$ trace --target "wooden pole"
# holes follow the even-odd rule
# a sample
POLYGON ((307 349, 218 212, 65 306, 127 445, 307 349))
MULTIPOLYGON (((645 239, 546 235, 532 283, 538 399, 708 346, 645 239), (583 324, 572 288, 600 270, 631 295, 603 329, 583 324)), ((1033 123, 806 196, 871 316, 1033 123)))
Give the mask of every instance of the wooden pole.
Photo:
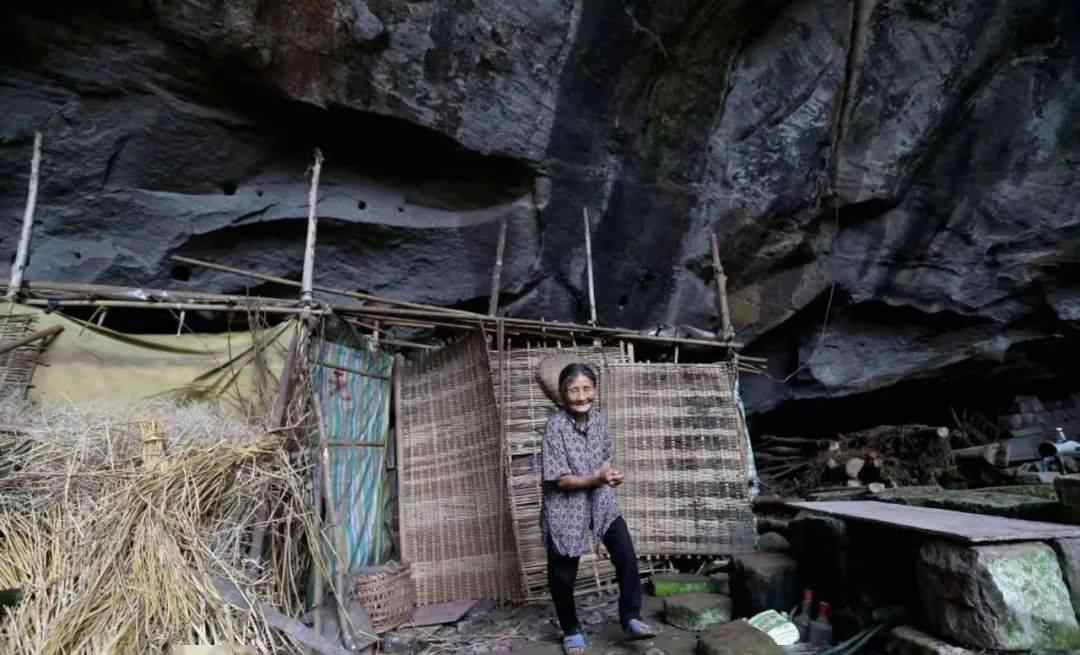
POLYGON ((24 273, 29 253, 29 248, 36 205, 39 184, 42 136, 40 132, 35 132, 31 169, 27 202, 24 214, 22 228, 15 261, 12 268, 10 282, 7 293, 7 299, 14 299, 20 292, 24 273))
POLYGON ((313 272, 316 240, 317 224, 318 187, 323 159, 321 151, 316 147, 314 155, 314 162, 312 170, 312 177, 309 195, 309 207, 306 242, 304 256, 302 279, 302 288, 301 301, 310 305, 313 301, 313 272))
POLYGON ((492 275, 492 289, 489 304, 489 316, 495 316, 497 312, 500 289, 501 289, 501 277, 507 231, 507 218, 504 216, 500 221, 499 234, 498 238, 495 264, 492 275))
POLYGON ((710 230, 710 239, 713 263, 716 275, 716 282, 717 306, 720 313, 721 325, 721 336, 724 341, 730 341, 736 336, 730 320, 726 286, 726 277, 720 260, 718 239, 715 231, 710 230))
POLYGON ((590 324, 594 326, 597 325, 597 319, 594 282, 591 240, 591 225, 587 208, 583 208, 583 216, 585 236, 587 263, 588 288, 590 308, 590 324))

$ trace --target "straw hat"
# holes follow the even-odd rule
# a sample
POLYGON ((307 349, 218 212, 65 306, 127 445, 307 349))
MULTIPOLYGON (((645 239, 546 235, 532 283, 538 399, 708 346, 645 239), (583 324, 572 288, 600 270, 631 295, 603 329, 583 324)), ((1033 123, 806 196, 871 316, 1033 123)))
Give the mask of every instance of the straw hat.
POLYGON ((584 361, 580 356, 571 354, 559 354, 546 357, 540 362, 536 374, 537 380, 549 398, 558 405, 563 404, 559 388, 559 375, 566 366, 584 361))

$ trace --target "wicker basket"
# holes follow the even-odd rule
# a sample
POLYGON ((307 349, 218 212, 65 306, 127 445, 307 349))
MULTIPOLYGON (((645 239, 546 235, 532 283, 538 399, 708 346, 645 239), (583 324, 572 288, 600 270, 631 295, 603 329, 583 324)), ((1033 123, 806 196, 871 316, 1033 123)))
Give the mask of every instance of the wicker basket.
POLYGON ((354 595, 368 613, 375 631, 380 634, 393 629, 408 621, 415 606, 415 588, 411 575, 411 570, 408 563, 397 567, 383 567, 376 571, 357 576, 354 583, 354 595))

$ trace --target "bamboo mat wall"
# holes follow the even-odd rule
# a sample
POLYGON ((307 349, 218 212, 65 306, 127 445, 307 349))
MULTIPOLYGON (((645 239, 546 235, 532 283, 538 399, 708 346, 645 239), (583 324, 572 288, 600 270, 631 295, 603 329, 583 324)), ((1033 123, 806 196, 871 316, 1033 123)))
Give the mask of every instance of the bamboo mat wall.
POLYGON ((425 354, 403 365, 403 374, 396 379, 400 526, 402 558, 411 565, 418 606, 463 599, 516 598, 518 568, 502 476, 501 446, 498 416, 485 340, 479 331, 461 343, 425 354))
MULTIPOLYGON (((507 486, 515 541, 520 569, 521 585, 526 601, 548 600, 546 553, 540 526, 541 492, 539 458, 546 421, 557 408, 544 393, 536 378, 540 362, 552 355, 573 354, 594 365, 600 377, 600 405, 604 402, 606 366, 628 360, 619 348, 575 347, 571 348, 529 348, 504 351, 507 383, 503 389, 498 352, 491 352, 492 377, 500 407, 504 409, 506 438, 507 486)), ((576 587, 576 594, 588 593, 615 583, 614 570, 607 558, 590 553, 582 557, 576 587)))
MULTIPOLYGON (((32 379, 40 352, 42 340, 39 339, 31 343, 14 349, 0 355, 0 398, 9 397, 24 398, 32 379)), ((12 343, 33 333, 37 318, 32 314, 7 314, 0 316, 0 346, 12 343)))
POLYGON ((719 555, 753 549, 756 532, 752 513, 747 463, 748 453, 745 427, 738 409, 734 392, 736 369, 732 364, 689 365, 685 364, 616 364, 608 366, 605 384, 601 387, 614 441, 616 465, 624 472, 627 482, 619 493, 620 508, 630 529, 638 556, 671 555, 719 555))

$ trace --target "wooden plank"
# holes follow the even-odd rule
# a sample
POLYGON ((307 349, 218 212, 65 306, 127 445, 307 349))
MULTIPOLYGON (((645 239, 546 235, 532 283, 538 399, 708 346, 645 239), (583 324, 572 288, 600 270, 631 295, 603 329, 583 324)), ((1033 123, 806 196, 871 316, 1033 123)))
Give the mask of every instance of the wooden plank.
POLYGON ((409 627, 420 627, 457 622, 464 617, 478 602, 474 600, 463 600, 424 606, 415 608, 409 623, 409 627))
POLYGON ((1080 537, 1080 526, 1021 520, 948 510, 900 505, 874 501, 823 501, 819 502, 790 502, 786 505, 794 509, 810 510, 843 518, 916 531, 970 544, 1044 540, 1056 538, 1080 537))

